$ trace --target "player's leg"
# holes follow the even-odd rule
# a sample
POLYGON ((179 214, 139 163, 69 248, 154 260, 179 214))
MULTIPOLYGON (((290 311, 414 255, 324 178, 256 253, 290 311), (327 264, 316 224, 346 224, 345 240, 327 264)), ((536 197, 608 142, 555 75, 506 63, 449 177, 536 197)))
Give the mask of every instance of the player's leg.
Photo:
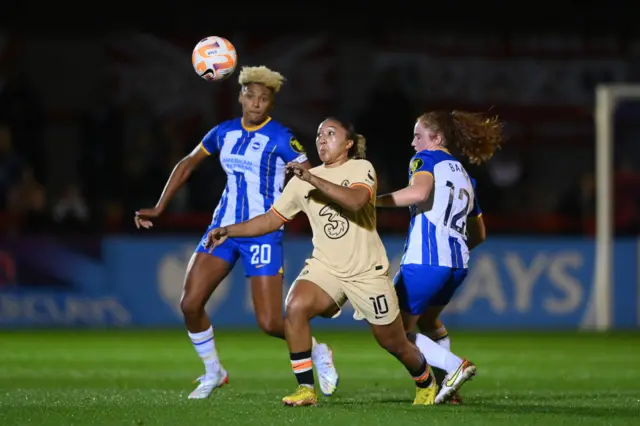
POLYGON ((276 232, 261 237, 248 239, 239 239, 239 250, 246 276, 250 279, 252 298, 257 323, 261 330, 271 336, 284 339, 283 296, 283 265, 282 232, 276 232))
MULTIPOLYGON (((442 323, 439 319, 439 315, 448 304, 466 277, 467 273, 467 269, 451 269, 451 273, 450 277, 440 291, 432 297, 430 304, 432 306, 426 310, 424 315, 419 319, 418 324, 421 330, 430 328, 432 337, 445 337, 440 339, 439 346, 443 347, 450 351, 450 345, 446 331, 442 323)), ((441 387, 436 399, 437 404, 452 401, 457 404, 462 403, 458 390, 469 380, 475 376, 476 372, 476 366, 468 360, 461 359, 460 365, 454 370, 452 365, 448 365, 445 376, 441 382, 441 387)), ((418 335, 417 345, 425 344, 428 339, 418 335)))
MULTIPOLYGON (((431 305, 419 316, 416 322, 418 329, 422 335, 424 335, 436 343, 445 350, 451 351, 450 341, 447 329, 439 318, 442 311, 444 310, 445 306, 435 306, 431 305)), ((447 373, 444 369, 434 368, 434 374, 438 383, 442 383, 447 373)), ((461 403, 461 398, 456 394, 449 402, 453 404, 461 403)))
POLYGON ((283 297, 283 278, 281 273, 274 275, 259 275, 249 276, 251 286, 252 300, 258 326, 265 333, 270 336, 282 339, 286 338, 284 336, 283 297))
POLYGON ((417 385, 415 404, 424 405, 433 405, 437 391, 437 384, 425 358, 417 347, 409 341, 404 330, 399 308, 398 299, 392 284, 388 277, 384 275, 361 281, 351 281, 343 284, 346 295, 360 315, 364 317, 370 325, 374 336, 379 345, 399 360, 405 367, 417 385))
POLYGON ((456 290, 462 283, 467 273, 467 269, 452 269, 451 277, 447 284, 436 294, 432 298, 428 306, 422 313, 417 321, 417 325, 420 332, 436 342, 445 349, 450 350, 450 338, 446 328, 440 319, 440 315, 454 295, 456 290))
MULTIPOLYGON (((282 300, 283 300, 283 283, 284 261, 281 231, 258 238, 252 239, 240 246, 240 253, 245 271, 251 282, 252 298, 254 309, 259 327, 268 335, 284 339, 285 335, 282 300)), ((337 388, 338 375, 333 360, 332 350, 325 343, 319 343, 312 336, 312 360, 317 370, 321 389, 326 394, 331 394, 337 388)))
POLYGON ((215 388, 228 383, 228 375, 220 363, 217 353, 213 329, 205 310, 205 306, 213 292, 226 276, 237 259, 232 241, 227 241, 215 249, 213 254, 208 253, 201 243, 193 255, 187 269, 182 296, 180 304, 189 336, 196 351, 205 365, 205 374, 198 379, 199 385, 189 396, 190 399, 200 399, 208 397, 215 388))
POLYGON ((413 404, 420 405, 434 405, 438 387, 434 376, 425 358, 419 349, 409 341, 404 331, 401 316, 398 314, 393 322, 388 324, 375 324, 370 322, 371 329, 379 345, 395 357, 404 365, 416 384, 416 397, 413 404))
POLYGON ((447 306, 435 305, 430 305, 419 317, 416 322, 416 324, 420 332, 436 342, 441 346, 448 350, 451 348, 450 337, 444 323, 441 321, 440 316, 442 312, 447 306))
POLYGON ((450 277, 440 291, 437 292, 431 299, 427 307, 420 316, 417 321, 417 325, 420 332, 435 341, 446 349, 450 350, 450 338, 446 328, 440 319, 440 315, 449 303, 457 290, 462 284, 468 273, 468 269, 451 269, 451 273, 450 277))
MULTIPOLYGON (((307 265, 291 288, 287 297, 285 321, 285 333, 290 355, 291 364, 299 386, 295 393, 286 397, 282 400, 285 405, 292 406, 315 405, 317 401, 314 384, 312 357, 312 341, 310 325, 310 320, 317 316, 333 316, 345 299, 342 294, 339 285, 334 278, 319 269, 313 270, 307 265), (316 284, 322 282, 322 287, 316 284)), ((335 388, 328 391, 324 393, 333 393, 335 388)))
POLYGON ((411 265, 402 265, 394 280, 394 286, 398 297, 404 325, 407 336, 421 351, 430 366, 434 367, 434 374, 437 380, 440 375, 439 384, 446 374, 455 372, 463 362, 461 358, 440 346, 427 336, 413 332, 417 320, 435 298, 442 294, 444 290, 448 288, 453 275, 452 268, 437 266, 409 264, 411 265))

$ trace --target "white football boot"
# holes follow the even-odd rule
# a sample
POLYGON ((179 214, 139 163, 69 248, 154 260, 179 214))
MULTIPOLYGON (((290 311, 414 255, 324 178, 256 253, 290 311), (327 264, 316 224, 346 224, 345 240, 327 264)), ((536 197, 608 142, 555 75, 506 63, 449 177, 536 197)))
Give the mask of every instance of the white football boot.
POLYGON ((339 381, 339 376, 334 364, 332 351, 325 343, 319 343, 312 349, 312 360, 317 372, 321 392, 326 396, 332 395, 337 389, 339 381))
POLYGON ((460 366, 454 372, 447 374, 442 382, 440 389, 435 399, 435 404, 440 404, 446 402, 456 394, 459 389, 468 381, 472 379, 477 374, 477 369, 474 364, 467 360, 463 360, 460 366))
POLYGON ((199 383, 196 389, 192 392, 190 394, 188 398, 191 399, 204 399, 210 396, 214 389, 221 387, 228 383, 229 381, 227 372, 221 367, 217 375, 215 376, 208 376, 204 375, 200 377, 194 381, 199 383))

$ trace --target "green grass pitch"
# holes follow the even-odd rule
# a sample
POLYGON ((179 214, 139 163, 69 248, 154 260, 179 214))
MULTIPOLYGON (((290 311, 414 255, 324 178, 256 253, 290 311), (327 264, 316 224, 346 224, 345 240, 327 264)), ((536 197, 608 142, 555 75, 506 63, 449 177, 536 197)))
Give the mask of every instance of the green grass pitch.
POLYGON ((190 401, 185 398, 195 386, 190 382, 202 372, 201 365, 185 334, 179 331, 80 331, 0 332, 0 425, 286 425, 419 425, 581 425, 640 425, 640 334, 519 333, 452 332, 452 345, 456 352, 473 360, 478 365, 479 375, 462 389, 465 406, 413 407, 414 385, 398 362, 378 347, 366 331, 344 332, 318 332, 316 337, 331 344, 341 376, 340 388, 334 396, 320 399, 318 407, 290 408, 281 406, 280 399, 295 388, 285 343, 260 334, 219 329, 216 333, 220 356, 230 375, 230 385, 218 390, 208 400, 190 401))

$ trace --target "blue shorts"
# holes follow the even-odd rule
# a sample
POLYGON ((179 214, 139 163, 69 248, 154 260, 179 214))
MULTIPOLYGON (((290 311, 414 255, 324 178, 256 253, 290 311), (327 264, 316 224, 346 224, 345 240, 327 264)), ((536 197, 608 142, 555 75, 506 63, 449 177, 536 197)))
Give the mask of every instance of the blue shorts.
POLYGON ((401 310, 414 315, 420 315, 430 306, 446 306, 467 275, 468 269, 439 266, 411 264, 401 266, 394 279, 394 283, 399 301, 401 310))
POLYGON ((215 248, 211 254, 204 246, 208 232, 214 228, 211 224, 204 235, 195 251, 199 253, 204 253, 213 255, 226 261, 233 267, 240 257, 242 261, 246 277, 259 276, 275 276, 284 272, 284 263, 282 241, 283 235, 283 231, 277 231, 263 236, 250 238, 229 238, 220 245, 215 248))

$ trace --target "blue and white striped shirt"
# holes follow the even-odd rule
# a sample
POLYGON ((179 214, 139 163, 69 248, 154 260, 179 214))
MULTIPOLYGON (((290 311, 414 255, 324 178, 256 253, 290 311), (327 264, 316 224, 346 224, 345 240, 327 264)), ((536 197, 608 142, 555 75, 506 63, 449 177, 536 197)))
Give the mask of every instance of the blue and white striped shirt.
POLYGON ((415 264, 441 266, 453 268, 468 268, 469 250, 466 243, 466 228, 468 216, 480 217, 481 211, 475 193, 475 182, 460 163, 448 152, 440 150, 418 152, 411 160, 409 170, 409 181, 422 172, 430 174, 435 178, 432 194, 426 202, 420 205, 410 206, 411 221, 402 264, 415 264))
POLYGON ((282 192, 285 179, 285 164, 292 161, 303 162, 307 160, 303 147, 289 129, 270 118, 258 127, 246 127, 240 118, 221 123, 206 134, 201 143, 201 148, 210 155, 219 154, 222 167, 227 175, 227 183, 218 205, 213 214, 212 225, 219 227, 246 221, 254 217, 267 212, 282 192))

